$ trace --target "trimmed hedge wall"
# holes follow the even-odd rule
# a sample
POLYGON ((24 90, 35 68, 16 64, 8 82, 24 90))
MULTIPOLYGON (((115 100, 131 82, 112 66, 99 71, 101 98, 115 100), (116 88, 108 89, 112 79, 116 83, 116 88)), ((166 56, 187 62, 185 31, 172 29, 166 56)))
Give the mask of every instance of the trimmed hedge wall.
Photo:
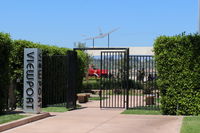
MULTIPOLYGON (((72 49, 64 48, 60 48, 55 46, 51 46, 39 44, 24 40, 15 40, 13 43, 13 48, 11 56, 11 68, 12 78, 15 82, 18 79, 20 79, 20 83, 18 83, 17 94, 17 100, 18 106, 22 106, 21 99, 22 101, 23 93, 23 62, 24 48, 40 48, 42 51, 42 55, 45 56, 62 55, 66 55, 67 51, 72 49)), ((84 69, 86 65, 85 63, 86 58, 86 54, 85 53, 81 51, 77 51, 78 53, 78 62, 77 79, 77 84, 79 89, 81 88, 82 88, 82 81, 85 73, 85 69, 84 69)))
POLYGON ((8 86, 10 81, 9 70, 9 59, 11 47, 12 41, 10 38, 9 34, 0 33, 0 115, 5 111, 3 110, 7 109, 8 90, 8 86))
POLYGON ((15 91, 17 106, 22 106, 23 90, 23 74, 24 52, 24 48, 39 48, 42 50, 42 54, 45 56, 46 55, 51 55, 49 56, 56 55, 66 55, 67 50, 70 50, 66 48, 61 48, 54 46, 43 45, 38 43, 30 42, 32 41, 20 40, 14 40, 12 44, 12 48, 13 48, 11 52, 10 64, 11 70, 11 78, 16 85, 16 91, 15 91), (21 82, 17 83, 16 84, 17 79, 21 82))
POLYGON ((158 77, 158 85, 161 91, 161 97, 162 95, 161 102, 162 106, 161 107, 163 114, 172 115, 196 115, 200 114, 200 36, 196 34, 192 35, 188 35, 182 34, 183 35, 171 36, 173 37, 163 36, 157 38, 154 44, 155 59, 157 63, 157 68, 159 76, 158 77))
MULTIPOLYGON (((0 112, 5 109, 4 105, 8 104, 7 98, 8 100, 8 90, 10 81, 16 85, 13 86, 16 86, 15 94, 18 106, 22 106, 22 102, 23 90, 23 62, 24 48, 41 48, 43 56, 47 55, 51 56, 56 55, 66 55, 67 51, 72 49, 65 48, 61 48, 54 46, 43 45, 38 43, 34 43, 29 41, 23 40, 13 40, 11 39, 9 34, 1 33, 0 31, 0 112), (15 83, 18 79, 19 83, 15 83)), ((78 65, 79 67, 77 71, 78 78, 77 80, 77 84, 79 88, 82 88, 82 83, 83 77, 85 74, 85 69, 84 69, 87 64, 86 63, 86 54, 82 51, 77 51, 78 53, 78 65)))
POLYGON ((18 78, 22 80, 23 72, 23 64, 24 48, 40 48, 42 50, 42 54, 43 56, 48 55, 52 56, 53 55, 66 55, 67 50, 71 50, 66 48, 60 48, 55 46, 41 45, 43 44, 34 43, 29 41, 23 40, 15 40, 12 45, 13 49, 11 53, 11 60, 10 58, 11 68, 12 78, 16 80, 18 78))

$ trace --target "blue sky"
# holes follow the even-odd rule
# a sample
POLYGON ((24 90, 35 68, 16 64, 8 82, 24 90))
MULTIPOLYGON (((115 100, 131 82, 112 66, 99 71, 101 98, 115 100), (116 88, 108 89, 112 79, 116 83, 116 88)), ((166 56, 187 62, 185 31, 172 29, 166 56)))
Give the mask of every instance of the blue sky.
MULTIPOLYGON (((1 0, 0 17, 0 32, 10 33, 13 39, 23 39, 44 44, 55 45, 62 47, 66 47, 73 48, 75 42, 86 42, 87 46, 92 46, 92 41, 85 41, 82 34, 89 36, 95 36, 99 34, 99 26, 103 33, 107 32, 115 28, 120 27, 120 29, 110 35, 110 45, 115 47, 136 46, 152 46, 155 39, 161 35, 174 35, 179 34, 185 31, 187 33, 196 33, 198 28, 198 0, 1 0)), ((107 38, 95 40, 95 47, 103 47, 107 46, 107 38)))

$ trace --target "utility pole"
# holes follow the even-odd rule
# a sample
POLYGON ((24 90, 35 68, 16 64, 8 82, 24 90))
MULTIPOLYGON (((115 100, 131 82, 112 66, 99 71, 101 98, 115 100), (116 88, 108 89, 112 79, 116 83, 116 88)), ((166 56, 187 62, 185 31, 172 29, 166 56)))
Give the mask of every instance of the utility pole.
POLYGON ((94 47, 94 37, 93 39, 93 49, 94 47))
POLYGON ((108 32, 108 49, 110 46, 109 47, 110 44, 110 35, 109 37, 110 34, 108 32))

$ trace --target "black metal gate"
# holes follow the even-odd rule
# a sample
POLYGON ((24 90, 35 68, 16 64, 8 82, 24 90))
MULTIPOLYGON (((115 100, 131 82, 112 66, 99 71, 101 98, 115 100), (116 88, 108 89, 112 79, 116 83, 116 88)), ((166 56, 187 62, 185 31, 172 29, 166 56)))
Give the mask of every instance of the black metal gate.
POLYGON ((128 83, 127 81, 128 77, 128 54, 127 50, 125 51, 105 51, 101 52, 101 78, 100 83, 101 87, 100 88, 100 107, 103 108, 125 108, 126 106, 127 97, 128 83))
POLYGON ((156 71, 156 67, 155 62, 153 56, 129 56, 127 51, 109 51, 105 52, 101 52, 101 68, 102 74, 101 79, 101 83, 100 108, 110 108, 143 109, 150 109, 152 110, 159 109, 160 102, 159 93, 156 83, 157 76, 156 71))
POLYGON ((100 65, 100 108, 115 108, 138 109, 153 109, 151 110, 159 109, 160 103, 160 98, 159 94, 160 92, 156 84, 157 77, 156 70, 156 64, 153 56, 149 55, 141 56, 133 55, 129 55, 129 48, 75 48, 75 50, 101 50, 100 65))
POLYGON ((73 75, 69 72, 76 72, 76 55, 77 54, 72 51, 68 51, 67 55, 59 56, 43 56, 43 67, 42 65, 43 73, 43 81, 42 85, 43 87, 42 92, 43 102, 43 107, 50 106, 64 106, 68 108, 75 108, 76 106, 76 83, 74 83, 75 75, 73 75))

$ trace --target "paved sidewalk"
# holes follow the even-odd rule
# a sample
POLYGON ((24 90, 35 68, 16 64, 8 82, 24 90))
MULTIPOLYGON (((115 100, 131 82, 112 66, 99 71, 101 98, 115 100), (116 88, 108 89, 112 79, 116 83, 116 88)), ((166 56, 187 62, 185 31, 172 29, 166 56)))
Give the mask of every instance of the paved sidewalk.
POLYGON ((106 109, 102 110, 94 106, 98 104, 94 102, 88 102, 89 108, 80 109, 63 113, 54 113, 53 112, 54 116, 35 122, 19 127, 6 131, 4 133, 179 133, 182 119, 182 117, 172 116, 164 116, 130 115, 125 115, 119 114, 124 110, 114 109, 106 109))

